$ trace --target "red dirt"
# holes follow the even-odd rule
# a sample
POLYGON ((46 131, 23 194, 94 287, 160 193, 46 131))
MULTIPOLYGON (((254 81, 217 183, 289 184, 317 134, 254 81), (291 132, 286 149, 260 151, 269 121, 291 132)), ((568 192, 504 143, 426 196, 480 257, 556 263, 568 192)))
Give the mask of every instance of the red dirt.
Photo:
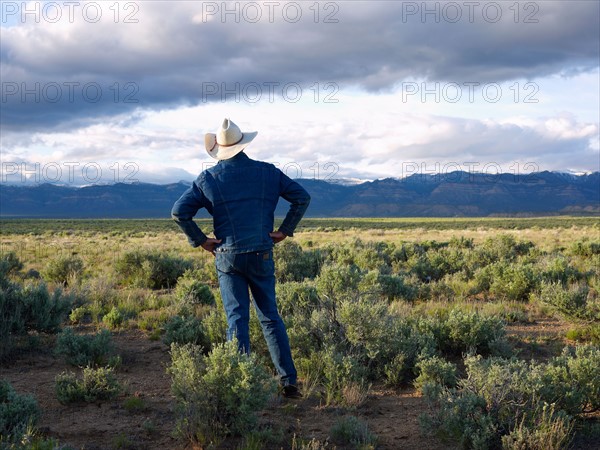
MULTIPOLYGON (((43 414, 37 426, 44 435, 58 439, 60 444, 72 446, 77 449, 98 450, 119 448, 169 450, 186 448, 186 444, 171 437, 175 425, 174 400, 170 392, 170 379, 165 370, 170 361, 167 345, 159 342, 151 342, 141 331, 130 330, 114 334, 115 349, 122 357, 122 366, 117 372, 118 379, 125 387, 125 393, 115 400, 86 404, 63 405, 58 402, 54 389, 55 376, 66 370, 81 372, 51 354, 52 343, 39 349, 21 353, 14 359, 0 368, 0 377, 8 380, 19 393, 32 393, 38 400, 43 414), (124 400, 133 395, 141 396, 146 407, 143 411, 131 413, 124 408, 124 400), (143 426, 144 421, 150 421, 155 429, 148 433, 143 426)), ((430 450, 452 448, 435 438, 422 435, 419 430, 418 417, 425 407, 425 401, 410 388, 399 391, 373 389, 364 404, 352 411, 320 406, 318 400, 313 398, 297 400, 274 400, 260 416, 260 423, 284 432, 283 447, 289 449, 294 435, 304 440, 316 439, 326 442, 331 426, 343 415, 355 415, 367 422, 369 429, 379 437, 378 449, 421 449, 425 446, 430 450)), ((239 440, 227 440, 222 444, 222 448, 235 448, 240 444, 239 440)), ((335 443, 329 443, 328 448, 336 447, 335 443)))
POLYGON ((34 393, 42 410, 42 417, 37 426, 44 435, 58 439, 60 443, 88 450, 94 450, 118 448, 173 449, 178 447, 177 441, 170 436, 174 426, 173 402, 170 392, 170 380, 164 369, 169 361, 168 349, 164 344, 150 341, 139 331, 128 331, 114 335, 116 350, 122 357, 122 366, 117 372, 118 379, 125 387, 125 393, 115 400, 90 404, 63 405, 58 402, 54 389, 55 376, 65 370, 81 373, 64 362, 62 358, 55 358, 50 351, 34 351, 23 354, 0 369, 0 376, 10 381, 17 392, 34 393), (123 406, 123 399, 138 392, 146 407, 144 411, 129 413, 123 406), (148 433, 141 425, 148 420, 154 425, 154 431, 148 433))
MULTIPOLYGON (((118 379, 125 387, 125 392, 116 400, 89 404, 61 405, 55 397, 54 378, 65 369, 80 373, 52 354, 53 342, 46 343, 38 349, 22 353, 0 368, 0 377, 9 380, 19 393, 31 393, 35 395, 43 412, 38 427, 44 435, 58 439, 61 444, 87 450, 99 450, 119 448, 169 450, 191 448, 186 443, 171 436, 175 425, 174 400, 170 392, 170 379, 165 370, 170 360, 167 346, 160 342, 152 342, 140 330, 129 330, 113 335, 117 353, 122 356, 122 366, 117 372, 118 379), (124 399, 134 395, 141 397, 145 405, 145 410, 131 413, 124 408, 124 399), (153 425, 144 427, 145 422, 153 425)), ((321 406, 316 398, 289 400, 276 399, 260 415, 260 424, 283 432, 283 445, 273 445, 272 448, 290 448, 294 434, 305 441, 314 438, 322 442, 327 440, 331 426, 343 415, 354 415, 365 421, 372 432, 379 437, 377 449, 418 449, 439 450, 457 448, 434 437, 423 435, 419 429, 418 416, 426 410, 425 400, 412 389, 390 390, 375 386, 371 391, 366 401, 355 410, 321 406)), ((523 347, 522 356, 530 352, 537 359, 552 356, 562 344, 561 338, 564 334, 561 323, 543 322, 526 325, 512 325, 508 327, 510 339, 544 337, 544 342, 531 348, 523 347)), ((219 447, 229 449, 239 448, 241 441, 237 439, 228 439, 219 447)), ((599 448, 598 444, 587 441, 574 444, 577 449, 599 448)), ((328 449, 345 447, 329 442, 328 449)))

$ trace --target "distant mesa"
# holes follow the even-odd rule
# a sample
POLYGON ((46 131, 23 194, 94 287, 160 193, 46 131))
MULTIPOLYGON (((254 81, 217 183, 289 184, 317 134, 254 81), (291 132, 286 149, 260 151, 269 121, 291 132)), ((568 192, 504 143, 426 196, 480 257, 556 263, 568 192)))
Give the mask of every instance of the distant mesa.
MULTIPOLYGON (((403 179, 389 178, 364 182, 355 179, 327 180, 305 179, 299 180, 313 197, 307 215, 313 217, 463 217, 556 215, 560 214, 579 215, 600 215, 600 171, 582 175, 544 171, 525 175, 454 172, 445 174, 415 174, 403 179)), ((189 186, 191 182, 181 181, 177 183, 162 185, 146 183, 120 183, 72 187, 47 184, 28 187, 0 184, 0 218, 168 218, 173 203, 189 186)), ((283 217, 287 209, 287 202, 280 200, 276 214, 283 217)), ((207 211, 200 211, 197 217, 208 217, 207 211)))

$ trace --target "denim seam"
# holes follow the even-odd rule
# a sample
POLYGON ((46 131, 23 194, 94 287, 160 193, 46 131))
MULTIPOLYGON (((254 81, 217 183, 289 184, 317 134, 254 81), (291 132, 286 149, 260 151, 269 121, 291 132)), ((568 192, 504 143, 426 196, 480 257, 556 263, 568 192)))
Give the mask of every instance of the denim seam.
MULTIPOLYGON (((220 198, 219 199, 224 205, 224 206, 229 222, 232 222, 232 217, 229 211, 227 204, 228 203, 224 201, 224 197, 222 193, 218 183, 214 180, 214 176, 211 172, 212 177, 215 182, 214 183, 219 193, 220 198)), ((232 230, 234 242, 237 242, 237 239, 235 227, 231 227, 232 230)))
MULTIPOLYGON (((262 169, 261 172, 262 187, 261 198, 261 211, 264 211, 265 189, 265 183, 266 177, 262 169)), ((263 226, 263 214, 261 214, 260 217, 260 231, 262 234, 263 226)))

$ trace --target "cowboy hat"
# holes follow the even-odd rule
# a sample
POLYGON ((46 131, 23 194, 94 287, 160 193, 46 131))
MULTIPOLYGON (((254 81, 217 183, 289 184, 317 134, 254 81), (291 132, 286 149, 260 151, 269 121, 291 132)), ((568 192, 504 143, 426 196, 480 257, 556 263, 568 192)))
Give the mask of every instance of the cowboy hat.
POLYGON ((242 132, 238 126, 232 121, 226 118, 219 129, 216 134, 210 133, 205 133, 205 148, 209 155, 215 159, 219 160, 223 160, 231 158, 243 150, 256 136, 257 132, 242 132))

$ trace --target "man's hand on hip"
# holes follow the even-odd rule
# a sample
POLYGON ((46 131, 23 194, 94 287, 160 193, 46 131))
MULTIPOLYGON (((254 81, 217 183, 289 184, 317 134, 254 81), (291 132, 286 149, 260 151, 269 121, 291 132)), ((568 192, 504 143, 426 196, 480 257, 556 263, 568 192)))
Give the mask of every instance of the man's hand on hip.
POLYGON ((275 244, 284 240, 287 236, 283 232, 279 231, 275 231, 270 233, 269 234, 275 244))
POLYGON ((215 255, 215 249, 217 245, 221 243, 221 239, 208 238, 207 239, 201 246, 203 249, 211 253, 211 254, 215 255))

